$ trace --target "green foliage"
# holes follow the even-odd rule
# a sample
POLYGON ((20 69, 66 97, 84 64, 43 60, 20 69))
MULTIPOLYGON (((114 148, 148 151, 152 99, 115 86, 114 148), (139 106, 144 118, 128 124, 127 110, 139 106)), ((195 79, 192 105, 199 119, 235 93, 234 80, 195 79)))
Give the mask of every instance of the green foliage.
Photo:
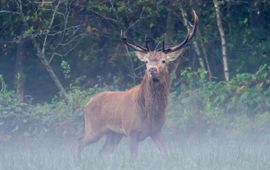
POLYGON ((70 78, 70 72, 71 72, 69 63, 67 61, 63 60, 62 59, 61 65, 61 69, 62 67, 63 73, 65 78, 68 79, 70 78))
POLYGON ((270 85, 269 80, 270 66, 264 65, 254 74, 241 73, 237 75, 228 82, 222 82, 208 81, 206 78, 206 73, 203 69, 196 72, 191 72, 189 69, 182 71, 180 82, 180 86, 174 89, 171 98, 171 103, 168 110, 169 114, 168 125, 170 127, 176 127, 180 133, 189 134, 195 133, 196 135, 205 134, 212 135, 223 134, 225 133, 230 136, 238 135, 244 133, 252 133, 255 131, 259 134, 269 135, 270 121, 269 117, 270 103, 270 85))
MULTIPOLYGON (((202 54, 201 58, 208 58, 210 68, 214 77, 223 79, 220 39, 216 23, 216 16, 212 1, 206 1, 160 0, 152 1, 148 0, 130 1, 110 1, 100 2, 99 0, 81 1, 66 0, 61 2, 54 16, 53 14, 58 1, 43 4, 30 1, 23 1, 23 11, 29 27, 26 29, 18 12, 17 2, 13 1, 5 1, 1 2, 0 25, 0 47, 0 71, 6 80, 8 85, 12 89, 16 89, 13 82, 16 71, 16 60, 18 43, 26 42, 21 53, 27 56, 22 63, 25 72, 26 94, 30 94, 37 101, 49 101, 55 95, 57 90, 44 68, 37 59, 36 50, 29 39, 30 35, 35 38, 40 47, 45 47, 45 55, 62 83, 67 87, 79 76, 83 75, 87 77, 79 86, 92 86, 96 84, 109 84, 113 81, 115 75, 119 81, 117 85, 122 87, 128 84, 134 84, 137 80, 139 63, 128 57, 128 53, 121 43, 119 36, 121 29, 125 31, 129 39, 142 46, 146 34, 150 40, 149 44, 152 49, 161 47, 160 42, 170 34, 170 42, 167 46, 174 45, 184 39, 186 32, 183 23, 180 7, 184 9, 187 14, 187 18, 191 21, 191 9, 195 9, 199 17, 198 33, 194 37, 202 54), (52 20, 52 16, 55 17, 52 26, 48 28, 52 20), (39 87, 47 90, 40 91, 39 87), (46 36, 46 43, 42 44, 46 36), (171 19, 169 13, 173 14, 171 19)), ((221 0, 220 7, 228 51, 228 61, 231 77, 243 72, 254 73, 262 65, 269 62, 270 48, 269 37, 270 3, 266 1, 229 1, 221 0)), ((185 58, 190 59, 180 64, 181 68, 190 67, 194 70, 198 69, 198 59, 193 45, 185 52, 185 58)))
MULTIPOLYGON (((220 39, 216 25, 216 16, 212 1, 178 1, 149 0, 127 1, 106 1, 102 2, 98 0, 84 1, 73 1, 67 0, 60 3, 54 16, 56 2, 42 4, 24 0, 23 7, 25 18, 20 17, 16 1, 1 1, 0 26, 0 57, 0 91, 0 133, 15 135, 59 134, 63 135, 80 133, 82 126, 82 107, 92 95, 100 91, 102 86, 108 89, 124 89, 133 85, 140 80, 141 67, 135 57, 129 54, 121 43, 119 36, 121 28, 127 32, 127 37, 142 46, 146 34, 150 39, 150 47, 160 48, 157 44, 168 35, 172 34, 169 46, 181 41, 186 33, 186 28, 183 27, 180 6, 187 12, 188 17, 191 21, 191 9, 195 9, 200 19, 197 33, 194 38, 202 54, 201 58, 208 58, 209 66, 213 75, 219 80, 223 79, 220 39), (57 95, 57 89, 38 59, 36 50, 29 36, 34 37, 40 48, 44 47, 45 56, 68 93, 72 100, 67 104, 58 97, 52 97, 57 95), (24 94, 34 96, 23 103, 17 101, 16 86, 14 80, 16 76, 22 76, 16 73, 19 65, 18 55, 23 55, 21 63, 24 82, 24 94), (25 28, 22 19, 26 20, 29 26, 25 28), (52 23, 52 16, 56 17, 52 23), (21 42, 22 49, 18 48, 21 42), (93 87, 88 90, 84 87, 93 87), (172 18, 167 14, 172 13, 172 18)), ((221 0, 220 7, 228 51, 228 61, 230 74, 232 78, 229 82, 208 80, 207 73, 204 69, 198 69, 198 58, 192 45, 186 50, 185 59, 179 64, 179 68, 186 68, 181 73, 180 79, 174 79, 169 109, 168 126, 174 127, 184 134, 195 133, 212 135, 221 132, 237 133, 241 131, 251 132, 255 129, 269 136, 269 102, 270 67, 264 63, 270 63, 270 45, 269 41, 270 17, 270 4, 268 0, 258 1, 229 1, 221 0)))
MULTIPOLYGON (((243 73, 234 77, 228 82, 219 81, 219 82, 207 80, 207 72, 200 69, 194 73, 191 69, 182 70, 180 80, 174 79, 173 83, 178 85, 174 86, 170 98, 167 117, 167 128, 176 130, 179 135, 206 135, 211 136, 224 135, 232 137, 255 132, 266 136, 270 136, 270 81, 269 77, 270 69, 269 65, 264 65, 254 74, 243 73)), ((99 92, 104 90, 97 86, 84 90, 76 85, 80 84, 81 78, 70 87, 70 89, 68 93, 73 102, 67 103, 60 98, 56 97, 49 103, 38 104, 24 103, 17 101, 16 95, 13 91, 1 90, 0 97, 0 133, 9 134, 9 136, 32 136, 49 134, 60 136, 81 134, 83 130, 83 109, 90 97, 99 92)))
POLYGON ((0 94, 0 141, 1 139, 1 134, 6 134, 8 138, 13 137, 25 137, 29 136, 50 135, 55 135, 59 136, 68 135, 77 135, 82 133, 83 123, 83 108, 86 103, 90 98, 93 95, 101 90, 100 88, 94 87, 87 90, 82 90, 77 87, 70 87, 69 95, 72 99, 72 103, 67 103, 60 98, 54 98, 51 103, 36 104, 26 103, 19 102, 16 98, 16 94, 12 91, 2 90, 0 94))
POLYGON ((27 104, 17 101, 15 93, 12 90, 11 92, 5 91, 1 91, 0 94, 0 129, 6 133, 10 134, 15 133, 21 133, 28 136, 27 132, 29 128, 35 127, 35 124, 31 125, 31 127, 27 126, 27 124, 34 122, 35 122, 36 113, 34 113, 32 109, 32 105, 27 104))

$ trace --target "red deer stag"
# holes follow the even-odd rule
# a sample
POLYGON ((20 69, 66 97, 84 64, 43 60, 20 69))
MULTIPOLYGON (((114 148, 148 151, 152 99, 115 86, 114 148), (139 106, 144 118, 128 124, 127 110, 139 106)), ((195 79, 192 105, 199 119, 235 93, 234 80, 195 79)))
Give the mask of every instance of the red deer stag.
POLYGON ((85 121, 85 125, 84 136, 79 140, 78 154, 80 159, 82 149, 87 145, 93 143, 99 140, 102 136, 106 135, 107 137, 104 145, 102 151, 112 151, 114 147, 118 144, 123 136, 128 137, 130 146, 131 153, 133 156, 137 156, 138 143, 147 137, 151 137, 154 142, 162 152, 162 143, 159 136, 163 125, 165 121, 165 110, 167 105, 170 86, 170 78, 166 63, 176 60, 177 58, 182 52, 183 47, 191 40, 195 32, 198 21, 198 17, 193 10, 194 20, 194 25, 190 24, 190 30, 182 43, 166 49, 163 41, 162 51, 150 51, 146 41, 145 47, 129 43, 125 36, 121 34, 122 41, 130 48, 136 51, 136 55, 141 61, 146 63, 146 69, 144 77, 140 84, 126 91, 119 91, 114 92, 110 91, 106 91, 98 94, 89 101, 85 108, 85 113, 84 117, 85 121))

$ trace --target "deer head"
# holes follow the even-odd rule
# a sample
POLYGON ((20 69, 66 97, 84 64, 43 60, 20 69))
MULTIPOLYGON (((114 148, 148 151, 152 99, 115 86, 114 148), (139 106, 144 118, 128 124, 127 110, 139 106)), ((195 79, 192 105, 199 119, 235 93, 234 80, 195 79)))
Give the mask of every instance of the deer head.
POLYGON ((148 40, 145 41, 145 47, 135 44, 130 43, 127 39, 123 32, 121 30, 121 38, 122 40, 126 45, 134 50, 138 59, 146 63, 146 75, 154 81, 159 81, 161 76, 168 73, 167 64, 170 62, 174 61, 182 54, 184 46, 191 40, 195 33, 198 21, 198 17, 195 11, 193 9, 194 23, 192 24, 189 23, 189 27, 188 32, 184 40, 180 43, 174 46, 167 48, 165 46, 164 40, 162 43, 162 50, 158 51, 159 50, 155 50, 151 51, 148 45, 148 40))

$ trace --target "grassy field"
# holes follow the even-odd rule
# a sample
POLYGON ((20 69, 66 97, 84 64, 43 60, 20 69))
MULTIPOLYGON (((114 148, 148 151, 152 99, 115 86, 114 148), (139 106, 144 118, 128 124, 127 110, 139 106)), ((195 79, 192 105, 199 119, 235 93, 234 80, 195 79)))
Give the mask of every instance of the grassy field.
POLYGON ((83 153, 83 159, 79 162, 75 157, 75 146, 74 141, 61 139, 34 139, 32 140, 16 141, 6 144, 0 144, 0 170, 121 170, 157 170, 161 169, 168 170, 270 170, 270 143, 258 140, 252 142, 245 140, 232 141, 230 140, 204 140, 192 142, 168 141, 166 144, 169 152, 168 156, 162 156, 152 144, 149 140, 141 143, 138 157, 136 160, 132 160, 128 151, 128 147, 125 140, 119 145, 114 154, 103 156, 99 155, 99 150, 101 146, 101 142, 89 146, 83 153))

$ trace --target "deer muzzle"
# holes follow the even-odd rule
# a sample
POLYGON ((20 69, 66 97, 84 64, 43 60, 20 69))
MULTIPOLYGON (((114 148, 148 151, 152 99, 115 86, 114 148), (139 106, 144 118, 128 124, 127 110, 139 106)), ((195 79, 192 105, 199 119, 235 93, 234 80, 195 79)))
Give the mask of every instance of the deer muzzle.
POLYGON ((153 76, 157 75, 158 71, 159 70, 155 67, 152 67, 148 69, 149 74, 152 76, 153 76))

